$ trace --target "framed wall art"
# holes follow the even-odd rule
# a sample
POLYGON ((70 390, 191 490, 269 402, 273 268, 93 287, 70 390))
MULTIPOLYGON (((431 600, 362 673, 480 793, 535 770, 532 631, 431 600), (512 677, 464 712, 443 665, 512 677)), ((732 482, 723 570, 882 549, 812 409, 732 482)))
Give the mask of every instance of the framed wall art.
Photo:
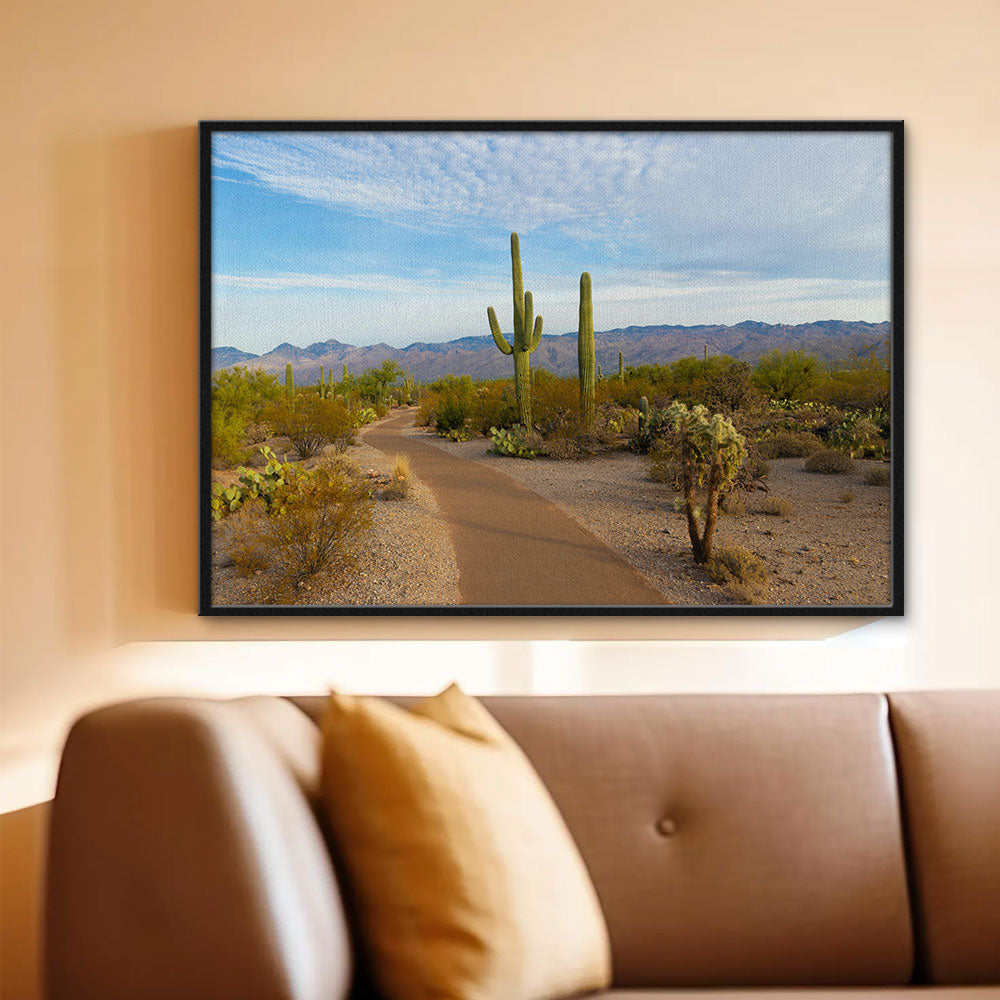
POLYGON ((282 614, 845 615, 903 614, 903 131, 897 122, 227 122, 201 124, 200 611, 212 615, 282 614))

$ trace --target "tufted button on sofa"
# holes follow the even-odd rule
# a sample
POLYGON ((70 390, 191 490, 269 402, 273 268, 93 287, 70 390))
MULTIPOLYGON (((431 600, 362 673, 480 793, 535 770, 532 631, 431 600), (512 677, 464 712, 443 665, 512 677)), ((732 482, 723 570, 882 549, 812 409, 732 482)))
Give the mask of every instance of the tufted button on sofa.
MULTIPOLYGON (((720 990, 761 992, 795 987, 797 996, 852 988, 854 998, 908 996, 920 985, 943 997, 1000 996, 1000 692, 801 696, 689 696, 495 697, 482 700, 530 757, 569 825, 597 888, 613 942, 614 986, 608 1000, 649 1000, 651 991, 720 990)), ((167 699, 120 704, 91 713, 76 723, 66 743, 52 816, 45 965, 50 1000, 134 1000, 343 1000, 360 983, 349 914, 318 811, 319 718, 324 699, 260 697, 230 701, 167 699)))

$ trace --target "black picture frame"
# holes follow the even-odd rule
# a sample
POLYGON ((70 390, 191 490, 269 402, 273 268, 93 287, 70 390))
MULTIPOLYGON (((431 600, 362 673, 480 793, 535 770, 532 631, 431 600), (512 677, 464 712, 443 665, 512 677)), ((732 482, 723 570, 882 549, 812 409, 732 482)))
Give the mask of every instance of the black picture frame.
POLYGON ((573 616, 580 617, 761 616, 863 617, 904 615, 904 308, 904 122, 893 120, 628 121, 546 121, 439 120, 433 121, 295 121, 207 120, 199 122, 199 475, 198 506, 199 544, 199 616, 573 616), (774 132, 882 132, 891 137, 891 415, 892 437, 891 468, 891 601, 888 605, 708 605, 552 606, 397 605, 385 606, 213 605, 211 598, 211 515, 208 501, 211 488, 212 211, 212 137, 216 132, 419 131, 579 131, 774 132))

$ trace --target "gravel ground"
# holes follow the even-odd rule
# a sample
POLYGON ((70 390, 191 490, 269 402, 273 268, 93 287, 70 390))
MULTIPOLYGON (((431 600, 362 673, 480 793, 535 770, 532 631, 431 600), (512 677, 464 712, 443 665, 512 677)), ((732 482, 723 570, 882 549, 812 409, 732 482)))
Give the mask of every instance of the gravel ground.
MULTIPOLYGON (((804 459, 770 460, 769 495, 790 501, 794 509, 788 517, 765 515, 760 508, 766 495, 758 492, 748 499, 746 516, 719 515, 715 544, 744 546, 763 559, 770 571, 770 594, 766 604, 810 606, 888 604, 891 600, 889 573, 891 544, 890 489, 864 485, 864 474, 880 462, 858 461, 852 474, 822 475, 803 471, 804 459), (841 499, 847 493, 855 497, 849 503, 841 499)), ((405 430, 471 461, 486 462, 560 506, 640 571, 673 603, 698 605, 730 603, 731 599, 691 558, 685 516, 673 509, 677 493, 648 478, 646 458, 623 451, 581 461, 540 459, 528 461, 490 455, 486 438, 463 443, 448 442, 423 429, 405 430)))
MULTIPOLYGON (((356 564, 348 570, 326 569, 309 580, 290 603, 297 605, 450 605, 459 602, 458 570, 448 530, 432 492, 416 478, 411 479, 411 490, 402 501, 375 500, 371 531, 357 556, 356 564)), ((220 547, 217 532, 213 531, 213 603, 217 605, 258 605, 272 602, 273 584, 265 573, 243 578, 227 563, 220 547)), ((347 457, 364 470, 373 469, 378 473, 387 473, 392 459, 363 442, 363 432, 360 443, 348 449, 347 457)), ((235 472, 213 473, 213 479, 234 480, 235 472)), ((273 448, 280 457, 286 449, 278 446, 273 448)), ((305 464, 316 465, 316 459, 305 464)))

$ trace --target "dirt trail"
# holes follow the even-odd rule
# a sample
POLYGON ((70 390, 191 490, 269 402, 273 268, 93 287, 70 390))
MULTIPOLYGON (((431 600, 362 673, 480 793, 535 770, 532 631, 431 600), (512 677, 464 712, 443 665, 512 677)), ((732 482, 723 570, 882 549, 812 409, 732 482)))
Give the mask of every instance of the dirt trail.
POLYGON ((551 502, 483 464, 456 457, 435 446, 399 433, 413 424, 412 410, 366 429, 363 440, 388 454, 400 453, 409 457, 413 473, 432 489, 450 530, 460 574, 459 585, 462 603, 474 605, 663 605, 668 600, 617 554, 551 502))

